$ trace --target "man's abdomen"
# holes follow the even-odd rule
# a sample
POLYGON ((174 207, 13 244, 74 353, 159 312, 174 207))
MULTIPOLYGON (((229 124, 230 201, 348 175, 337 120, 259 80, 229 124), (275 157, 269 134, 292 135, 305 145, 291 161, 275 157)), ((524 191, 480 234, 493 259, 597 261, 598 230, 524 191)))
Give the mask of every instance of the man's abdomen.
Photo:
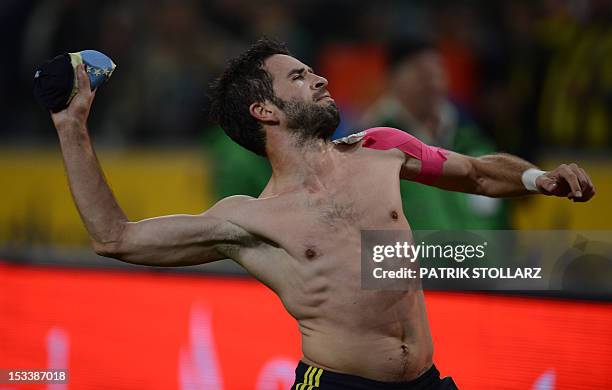
POLYGON ((386 382, 399 382, 414 379, 431 367, 432 363, 433 347, 422 292, 375 292, 360 290, 351 302, 347 302, 340 308, 323 308, 321 317, 301 320, 302 343, 303 359, 305 363, 328 370, 386 382), (335 311, 335 315, 324 315, 329 310, 335 311))

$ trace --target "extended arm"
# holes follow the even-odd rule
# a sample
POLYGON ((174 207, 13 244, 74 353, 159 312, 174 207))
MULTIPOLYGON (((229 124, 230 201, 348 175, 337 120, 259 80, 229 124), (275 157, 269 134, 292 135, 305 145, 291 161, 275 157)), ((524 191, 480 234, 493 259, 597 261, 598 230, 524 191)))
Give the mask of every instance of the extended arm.
POLYGON ((99 254, 132 263, 147 265, 172 266, 198 264, 226 258, 219 248, 229 245, 241 245, 249 236, 247 232, 226 220, 223 216, 230 203, 237 203, 239 199, 222 201, 206 213, 199 215, 178 215, 148 219, 138 222, 130 222, 118 204, 104 177, 90 140, 86 125, 89 112, 95 93, 91 92, 88 78, 81 64, 77 71, 79 90, 68 108, 52 116, 59 137, 66 170, 72 195, 80 215, 91 238, 94 250, 99 254))
MULTIPOLYGON (((430 184, 446 190, 478 194, 493 197, 506 197, 524 195, 536 192, 528 190, 524 185, 523 174, 530 169, 535 169, 534 165, 513 155, 505 154, 494 154, 475 158, 447 151, 441 175, 430 184)), ((535 186, 539 192, 548 195, 563 197, 582 202, 587 201, 595 195, 595 189, 590 178, 583 169, 572 163, 568 165, 563 164, 551 171, 545 173, 535 179, 535 186)), ((402 168, 402 178, 407 179, 414 177, 420 168, 421 162, 411 158, 406 160, 402 168)))
POLYGON ((548 195, 570 198, 575 201, 587 201, 594 196, 595 190, 591 180, 584 170, 573 163, 568 165, 563 164, 552 171, 538 173, 533 164, 508 154, 497 154, 474 158, 427 145, 411 135, 395 128, 377 127, 336 140, 335 143, 349 143, 361 142, 362 147, 380 150, 390 150, 403 160, 400 172, 400 178, 415 181, 453 191, 471 193, 494 197, 506 197, 538 192, 548 195))

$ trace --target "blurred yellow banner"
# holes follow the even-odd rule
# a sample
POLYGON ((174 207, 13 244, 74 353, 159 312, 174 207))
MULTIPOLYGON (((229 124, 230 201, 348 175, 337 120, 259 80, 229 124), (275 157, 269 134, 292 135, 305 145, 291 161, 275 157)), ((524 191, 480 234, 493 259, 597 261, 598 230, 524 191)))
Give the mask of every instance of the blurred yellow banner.
MULTIPOLYGON (((0 151, 0 246, 24 246, 38 244, 69 245, 88 245, 89 241, 70 194, 60 152, 56 150, 10 150, 0 151)), ((98 155, 107 179, 123 209, 132 221, 155 216, 182 213, 197 214, 209 207, 212 200, 210 193, 206 164, 201 151, 192 149, 188 150, 128 150, 123 152, 109 151, 100 151, 98 155)))

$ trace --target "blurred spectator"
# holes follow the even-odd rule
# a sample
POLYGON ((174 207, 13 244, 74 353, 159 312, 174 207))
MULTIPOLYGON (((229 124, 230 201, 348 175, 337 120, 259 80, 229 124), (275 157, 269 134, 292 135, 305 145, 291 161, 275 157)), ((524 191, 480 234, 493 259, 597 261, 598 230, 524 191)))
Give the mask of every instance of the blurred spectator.
POLYGON ((523 157, 531 161, 537 160, 537 152, 540 147, 540 138, 536 127, 537 107, 541 90, 541 85, 549 53, 537 37, 537 6, 528 1, 508 1, 492 9, 489 23, 498 23, 494 34, 487 34, 487 38, 481 58, 481 83, 479 98, 479 118, 484 127, 493 135, 500 149, 523 157))
POLYGON ((610 148, 612 144, 612 7, 611 1, 591 0, 575 4, 571 2, 549 1, 545 2, 547 15, 540 24, 540 36, 554 51, 546 73, 539 113, 539 125, 546 143, 565 147, 610 148))
MULTIPOLYGON (((447 78, 438 49, 425 40, 404 40, 390 46, 390 61, 391 67, 389 92, 364 114, 363 127, 384 126, 395 127, 410 133, 426 143, 443 147, 463 154, 477 156, 495 151, 492 143, 482 135, 478 127, 447 98, 447 78)), ((506 227, 504 204, 501 200, 466 194, 443 191, 416 183, 402 181, 401 186, 405 214, 414 229, 486 229, 506 227)))
POLYGON ((448 4, 440 8, 433 18, 437 27, 437 48, 446 72, 448 95, 458 104, 471 110, 475 107, 478 84, 478 60, 476 51, 480 37, 484 35, 480 29, 481 19, 474 7, 459 2, 448 4))
POLYGON ((215 126, 208 131, 204 141, 205 147, 205 156, 207 160, 213 162, 210 166, 213 180, 212 185, 215 199, 219 200, 225 197, 235 195, 246 195, 254 197, 258 197, 263 190, 271 176, 272 171, 268 160, 245 149, 229 138, 220 127, 215 126))

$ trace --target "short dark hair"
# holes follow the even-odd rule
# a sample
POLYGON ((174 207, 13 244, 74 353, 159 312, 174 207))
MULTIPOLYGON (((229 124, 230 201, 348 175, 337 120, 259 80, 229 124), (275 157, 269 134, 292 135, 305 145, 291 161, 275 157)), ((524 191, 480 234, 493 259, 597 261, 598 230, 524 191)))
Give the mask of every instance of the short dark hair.
POLYGON ((252 103, 268 101, 276 102, 278 100, 273 90, 272 81, 272 75, 263 67, 266 59, 276 54, 290 55, 286 45, 280 42, 265 37, 260 39, 239 56, 231 60, 222 75, 211 84, 210 99, 210 115, 212 120, 220 125, 229 137, 243 147, 261 156, 266 156, 265 145, 265 136, 260 123, 249 113, 249 108, 252 103))

